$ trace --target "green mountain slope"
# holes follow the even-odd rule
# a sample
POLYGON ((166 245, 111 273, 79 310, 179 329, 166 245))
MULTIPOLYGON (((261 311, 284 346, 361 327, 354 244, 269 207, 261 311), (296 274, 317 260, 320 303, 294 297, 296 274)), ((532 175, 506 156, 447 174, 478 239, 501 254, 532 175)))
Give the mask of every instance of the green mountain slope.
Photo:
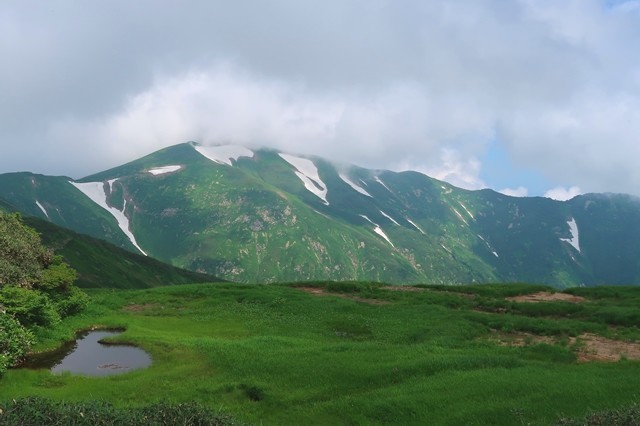
POLYGON ((154 259, 137 254, 117 247, 107 242, 74 232, 34 217, 24 217, 23 221, 29 226, 37 230, 41 235, 42 240, 45 245, 55 250, 56 254, 60 254, 78 273, 78 279, 76 285, 83 288, 121 288, 125 289, 148 288, 169 285, 222 281, 210 275, 192 272, 171 266, 154 259))
POLYGON ((489 190, 466 191, 416 172, 394 172, 335 165, 318 157, 302 157, 269 150, 251 150, 235 146, 205 147, 188 143, 166 148, 127 164, 70 183, 68 179, 24 174, 0 175, 0 196, 25 212, 177 266, 238 281, 259 282, 314 280, 376 280, 400 283, 539 282, 559 287, 601 284, 640 284, 640 204, 636 197, 590 194, 563 203, 544 198, 513 198, 489 190))
POLYGON ((116 220, 103 209, 98 206, 70 184, 71 178, 39 175, 25 172, 4 174, 0 175, 0 197, 10 204, 14 208, 27 215, 40 218, 87 235, 108 240, 119 246, 130 249, 134 248, 118 227, 116 220))

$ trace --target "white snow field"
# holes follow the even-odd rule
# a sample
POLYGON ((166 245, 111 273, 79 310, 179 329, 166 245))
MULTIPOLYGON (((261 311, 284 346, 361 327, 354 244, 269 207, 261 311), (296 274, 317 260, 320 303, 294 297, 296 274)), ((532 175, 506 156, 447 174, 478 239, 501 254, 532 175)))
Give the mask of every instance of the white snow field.
POLYGON ((393 218, 383 211, 381 210, 379 210, 381 214, 390 220, 395 224, 399 226, 401 225, 393 218))
POLYGON ((386 189, 390 192, 392 192, 381 179, 377 176, 375 176, 374 179, 376 182, 380 184, 386 189))
POLYGON ((347 176, 345 174, 339 173, 339 177, 346 183, 358 192, 366 196, 373 198, 365 189, 358 185, 354 182, 347 176))
POLYGON ((419 231, 423 234, 426 235, 426 233, 415 223, 410 219, 408 218, 406 218, 408 222, 412 225, 419 231))
MULTIPOLYGON (((143 251, 137 243, 135 237, 129 229, 129 219, 125 216, 124 211, 126 207, 126 200, 122 211, 107 205, 107 195, 104 189, 104 182, 93 182, 81 183, 69 181, 71 184, 86 195, 90 199, 95 203, 110 213, 117 221, 120 228, 136 248, 143 254, 147 256, 146 252, 143 251)), ((110 188, 115 179, 110 181, 109 182, 110 188)))
POLYGON ((207 158, 217 163, 232 166, 232 160, 236 161, 241 157, 246 157, 251 158, 254 156, 254 152, 247 148, 236 145, 205 146, 196 145, 194 149, 207 158))
POLYGON ((393 247, 395 247, 394 245, 389 238, 384 232, 379 225, 374 222, 365 215, 360 214, 359 216, 360 216, 369 222, 374 225, 374 232, 383 238, 393 247))
POLYGON ((164 166, 151 169, 148 170, 148 174, 149 173, 153 175, 159 175, 171 173, 175 172, 181 169, 183 167, 179 165, 170 165, 168 166, 164 166))
POLYGON ((571 219, 571 220, 567 222, 570 228, 571 238, 562 238, 559 240, 566 242, 567 242, 573 246, 578 252, 581 252, 579 241, 579 233, 577 225, 574 218, 571 219))
POLYGON ((36 204, 45 215, 48 219, 49 217, 49 216, 46 210, 41 203, 37 200, 35 202, 36 204))
POLYGON ((278 155, 286 161, 296 169, 295 175, 303 182, 306 189, 319 198, 327 205, 330 205, 326 198, 328 190, 326 184, 321 179, 318 173, 317 167, 315 165, 310 159, 302 158, 287 154, 279 153, 278 155))

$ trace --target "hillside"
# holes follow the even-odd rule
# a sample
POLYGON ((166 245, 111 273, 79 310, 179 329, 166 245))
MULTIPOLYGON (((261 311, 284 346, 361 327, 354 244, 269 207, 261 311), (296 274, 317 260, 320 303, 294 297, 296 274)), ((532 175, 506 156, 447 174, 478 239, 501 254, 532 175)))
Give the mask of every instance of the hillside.
POLYGON ((192 283, 216 282, 221 280, 213 276, 180 269, 151 258, 136 254, 104 241, 74 232, 33 217, 24 217, 24 223, 37 230, 41 235, 43 243, 62 256, 78 273, 77 286, 83 288, 115 288, 128 289, 143 288, 192 283))
POLYGON ((334 164, 320 158, 233 146, 206 147, 188 143, 166 148, 122 166, 75 181, 65 178, 19 173, 0 175, 0 196, 25 213, 110 242, 124 248, 187 269, 241 282, 262 282, 316 280, 369 280, 399 283, 428 283, 535 282, 561 287, 604 284, 640 284, 640 206, 636 197, 612 194, 588 194, 563 203, 545 198, 513 198, 490 190, 466 191, 416 172, 394 172, 334 164))
MULTIPOLYGON (((44 244, 62 256, 78 272, 77 286, 83 288, 146 288, 167 285, 222 281, 211 275, 197 273, 172 266, 148 257, 142 256, 116 246, 108 242, 84 235, 31 216, 24 216, 23 222, 37 231, 40 235, 44 244)), ((13 212, 18 211, 15 207, 0 198, 0 212, 13 212)))

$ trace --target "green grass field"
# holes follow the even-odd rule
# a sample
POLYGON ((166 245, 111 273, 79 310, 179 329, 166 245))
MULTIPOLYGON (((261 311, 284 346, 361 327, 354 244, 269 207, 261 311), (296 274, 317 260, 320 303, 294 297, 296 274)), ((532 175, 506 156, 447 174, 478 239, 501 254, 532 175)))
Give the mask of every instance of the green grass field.
POLYGON ((462 287, 425 287, 418 291, 393 291, 377 284, 323 283, 312 284, 325 294, 311 294, 293 285, 246 285, 223 283, 166 287, 143 290, 91 290, 92 303, 83 315, 68 319, 55 330, 40 330, 38 350, 55 347, 62 340, 72 338, 73 331, 91 326, 126 327, 119 339, 139 345, 152 355, 154 362, 150 368, 108 378, 93 378, 21 369, 10 370, 0 381, 0 400, 4 401, 33 395, 68 401, 104 400, 118 407, 139 407, 161 402, 197 402, 213 410, 228 413, 240 422, 267 424, 551 424, 563 417, 585 417, 589 412, 631 406, 640 399, 640 361, 623 359, 618 362, 576 362, 580 345, 570 339, 586 332, 621 340, 640 340, 640 288, 616 287, 572 290, 573 294, 588 298, 584 303, 552 302, 529 304, 506 301, 505 297, 542 290, 541 286, 505 285, 462 287), (495 338, 521 334, 552 337, 552 342, 514 346, 500 345, 495 338))

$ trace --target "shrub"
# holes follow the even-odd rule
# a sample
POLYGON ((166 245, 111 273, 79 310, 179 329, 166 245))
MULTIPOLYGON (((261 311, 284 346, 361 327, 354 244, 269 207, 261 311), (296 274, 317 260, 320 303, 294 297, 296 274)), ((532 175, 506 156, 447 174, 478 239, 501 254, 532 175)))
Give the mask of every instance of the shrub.
POLYGON ((50 263, 53 257, 52 251, 41 245, 39 236, 34 230, 23 225, 18 214, 0 214, 0 286, 11 285, 26 288, 30 288, 41 279, 41 270, 50 263))
POLYGON ((36 325, 41 326, 47 326, 55 324, 60 321, 60 316, 56 310, 55 306, 47 296, 37 291, 18 287, 7 286, 0 289, 0 302, 4 305, 6 312, 14 317, 23 325, 28 327, 36 325))
POLYGON ((30 397, 0 404, 0 424, 7 425, 43 424, 52 425, 123 425, 178 425, 221 426, 238 424, 233 418, 221 413, 215 413, 197 404, 170 404, 162 403, 140 408, 117 408, 108 403, 99 401, 79 402, 77 403, 51 400, 39 397, 30 397))
POLYGON ((13 317, 4 312, 0 312, 0 376, 8 368, 14 365, 21 360, 25 353, 28 351, 33 340, 32 334, 18 323, 13 317))

